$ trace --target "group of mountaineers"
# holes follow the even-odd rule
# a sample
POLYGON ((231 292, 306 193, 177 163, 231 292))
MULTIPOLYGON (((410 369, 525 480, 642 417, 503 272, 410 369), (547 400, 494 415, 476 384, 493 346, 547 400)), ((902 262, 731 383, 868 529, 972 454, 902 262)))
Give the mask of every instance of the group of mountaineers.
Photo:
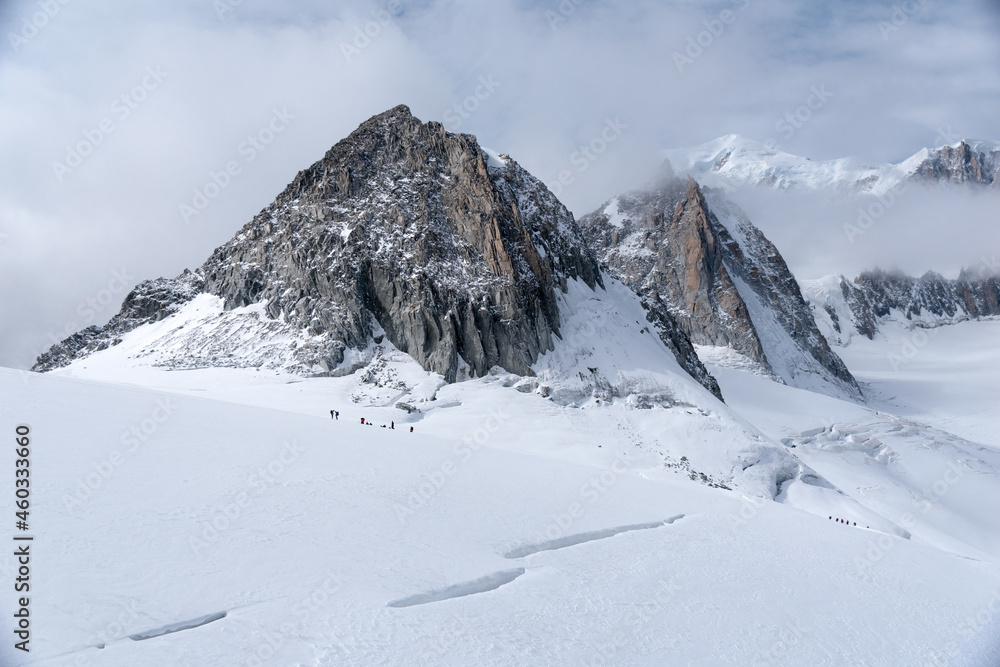
MULTIPOLYGON (((375 425, 372 421, 368 420, 364 417, 360 417, 360 424, 365 425, 373 426, 375 425)), ((339 420, 339 411, 335 410, 330 410, 330 414, 331 418, 335 420, 339 420)), ((390 425, 381 424, 381 428, 388 428, 394 431, 395 427, 394 421, 390 421, 390 425)), ((411 425, 408 431, 412 433, 414 429, 411 425)))

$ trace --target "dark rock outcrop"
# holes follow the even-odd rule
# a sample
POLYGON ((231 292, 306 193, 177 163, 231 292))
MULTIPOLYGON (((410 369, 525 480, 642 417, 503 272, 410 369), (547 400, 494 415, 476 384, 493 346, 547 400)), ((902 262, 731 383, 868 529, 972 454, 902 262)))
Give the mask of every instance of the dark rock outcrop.
POLYGON ((447 133, 438 122, 420 123, 403 105, 368 120, 308 169, 302 171, 278 198, 242 229, 233 240, 215 251, 203 267, 207 291, 223 297, 228 308, 265 301, 268 315, 295 323, 315 334, 326 332, 349 347, 363 347, 379 328, 393 344, 429 369, 454 381, 461 358, 479 376, 495 365, 524 375, 540 353, 551 348, 560 328, 555 290, 564 288, 568 279, 579 278, 593 288, 600 283, 599 269, 584 244, 571 214, 546 187, 508 157, 493 156, 481 149, 472 135, 447 133))
POLYGON ((641 303, 646 312, 646 318, 653 326, 659 337, 673 353, 678 362, 684 370, 720 400, 724 400, 721 390, 715 377, 713 377, 698 356, 689 336, 670 312, 669 306, 653 294, 641 298, 641 303))

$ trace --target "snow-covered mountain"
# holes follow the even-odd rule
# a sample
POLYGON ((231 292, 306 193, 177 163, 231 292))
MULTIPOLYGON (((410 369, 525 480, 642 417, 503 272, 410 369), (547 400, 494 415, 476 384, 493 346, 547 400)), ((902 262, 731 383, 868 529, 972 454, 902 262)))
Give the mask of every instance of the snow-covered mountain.
POLYGON ((654 188, 621 194, 579 221, 585 237, 603 265, 644 299, 649 310, 674 319, 694 344, 717 349, 702 349, 702 354, 718 358, 719 348, 751 360, 764 374, 771 374, 791 385, 859 400, 861 391, 843 362, 833 353, 815 325, 812 314, 780 253, 733 203, 718 191, 704 190, 692 179, 678 179, 666 164, 654 188))
MULTIPOLYGON (((220 366, 278 368, 306 374, 346 374, 368 363, 372 347, 386 340, 447 380, 486 375, 493 366, 527 376, 540 355, 552 349, 562 333, 557 295, 578 279, 594 290, 602 287, 602 276, 571 214, 544 185, 508 157, 480 147, 472 135, 446 133, 438 122, 422 123, 403 105, 372 118, 331 149, 323 159, 297 175, 284 192, 196 271, 143 283, 127 296, 120 313, 107 325, 77 333, 40 356, 34 370, 50 370, 119 344, 126 332, 182 312, 183 327, 164 327, 162 336, 131 352, 135 361, 173 368, 220 366)), ((718 396, 720 392, 688 341, 667 316, 651 323, 683 368, 718 396)))
POLYGON ((818 161, 780 151, 776 147, 734 134, 730 134, 694 147, 667 150, 664 154, 678 173, 689 175, 702 184, 727 188, 741 187, 747 185, 781 190, 794 189, 826 191, 836 196, 863 194, 882 195, 900 186, 912 183, 959 184, 1000 190, 1000 142, 977 140, 960 141, 951 145, 922 149, 902 162, 895 164, 872 164, 853 158, 818 161))
POLYGON ((965 270, 953 281, 933 272, 928 272, 917 278, 900 273, 872 270, 863 273, 852 281, 840 275, 803 282, 803 291, 813 307, 818 322, 827 339, 840 345, 847 345, 858 334, 871 340, 884 324, 890 322, 909 328, 930 328, 972 319, 1000 316, 1000 277, 986 273, 965 270))
MULTIPOLYGON (((578 224, 548 190, 513 161, 398 108, 371 119, 307 170, 200 268, 138 285, 109 324, 73 335, 38 358, 38 374, 0 369, 6 422, 31 426, 31 528, 61 539, 35 541, 31 654, 0 644, 0 665, 227 665, 822 664, 998 664, 1000 635, 982 615, 1000 600, 1000 460, 997 423, 998 321, 961 322, 927 344, 923 356, 885 382, 884 359, 906 333, 890 327, 833 354, 778 251, 723 194, 666 173, 652 189, 619 195, 578 224), (949 368, 947 395, 927 387, 949 368)), ((996 281, 969 288, 979 310, 996 309, 996 281)), ((904 313, 913 311, 898 287, 886 287, 904 313)), ((0 579, 13 579, 15 564, 0 559, 0 579)))

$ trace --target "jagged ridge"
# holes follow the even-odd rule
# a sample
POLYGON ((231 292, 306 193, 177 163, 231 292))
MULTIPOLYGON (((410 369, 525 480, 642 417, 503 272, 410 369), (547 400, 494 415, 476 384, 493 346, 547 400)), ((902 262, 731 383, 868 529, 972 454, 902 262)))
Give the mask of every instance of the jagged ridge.
POLYGON ((677 179, 667 165, 652 189, 622 194, 579 221, 585 237, 603 264, 647 302, 651 308, 674 319, 691 341, 698 344, 729 347, 757 362, 791 385, 826 385, 828 391, 860 398, 860 389, 843 362, 834 354, 817 328, 810 309, 780 254, 734 205, 717 192, 704 192, 692 179, 677 179))
POLYGON ((127 295, 119 312, 103 327, 91 326, 72 335, 40 355, 31 370, 39 373, 68 365, 75 359, 83 358, 119 343, 122 335, 144 324, 158 321, 174 313, 204 290, 204 281, 200 273, 186 271, 174 279, 160 278, 141 282, 127 295))
POLYGON ((806 289, 810 299, 828 330, 828 337, 846 345, 854 331, 870 339, 876 336, 884 322, 890 319, 911 326, 931 327, 973 319, 1000 315, 1000 278, 983 271, 963 270, 955 281, 930 271, 919 277, 875 269, 862 273, 852 281, 842 276, 812 281, 806 289))

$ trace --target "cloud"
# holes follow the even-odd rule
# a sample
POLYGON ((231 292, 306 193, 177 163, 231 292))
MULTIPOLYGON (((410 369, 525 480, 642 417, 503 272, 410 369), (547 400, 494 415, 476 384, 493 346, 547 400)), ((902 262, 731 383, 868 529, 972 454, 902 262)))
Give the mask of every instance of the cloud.
POLYGON ((996 224, 999 194, 981 191, 972 193, 961 188, 929 189, 914 184, 879 198, 866 196, 830 201, 829 193, 789 192, 743 189, 732 195, 754 222, 777 247, 798 279, 809 279, 835 274, 854 278, 862 271, 873 268, 898 269, 911 275, 920 275, 931 270, 955 279, 962 268, 987 268, 990 273, 996 273, 996 257, 1000 252, 1000 229, 996 224))
POLYGON ((940 125, 966 136, 995 138, 1000 86, 995 12, 986 3, 912 0, 919 8, 893 23, 893 2, 821 3, 749 0, 694 2, 555 0, 466 3, 448 0, 351 3, 200 0, 163 4, 29 0, 4 3, 0 13, 0 153, 0 235, 0 275, 6 296, 0 302, 0 365, 24 366, 49 343, 46 333, 74 320, 74 308, 104 288, 111 272, 127 265, 139 281, 197 266, 275 196, 293 177, 369 116, 404 102, 423 120, 444 120, 457 103, 465 114, 456 130, 477 134, 483 144, 509 154, 550 185, 566 170, 574 176, 560 195, 575 213, 584 214, 615 193, 647 181, 663 148, 691 145, 731 132, 766 139, 786 112, 802 104, 812 85, 826 84, 835 97, 782 148, 821 159, 851 154, 878 161, 899 159, 932 142, 940 125), (179 208, 195 201, 233 161, 240 169, 188 223, 179 208), (252 158, 240 148, 252 137, 264 137, 276 109, 294 117, 252 158), (591 160, 573 160, 582 148, 595 144, 610 120, 625 128, 591 160), (693 41, 702 50, 681 68, 675 54, 685 54, 693 41), (475 96, 482 77, 497 83, 483 100, 475 96), (68 172, 58 170, 75 152, 87 151, 68 172), (166 73, 153 87, 148 68, 166 73), (898 28, 885 35, 879 22, 898 28))

